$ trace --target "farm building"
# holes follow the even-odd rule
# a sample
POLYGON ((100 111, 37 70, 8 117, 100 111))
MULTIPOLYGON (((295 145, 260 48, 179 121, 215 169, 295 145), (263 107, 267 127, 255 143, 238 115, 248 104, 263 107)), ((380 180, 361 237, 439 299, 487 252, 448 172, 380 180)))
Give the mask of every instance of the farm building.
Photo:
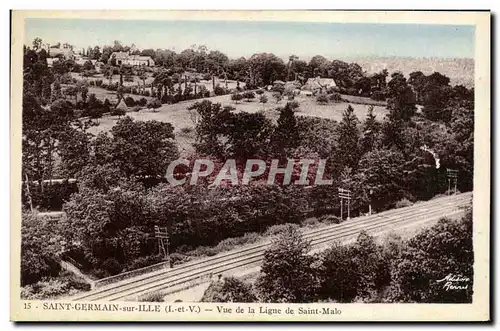
POLYGON ((322 78, 318 76, 318 77, 313 78, 309 78, 302 88, 303 91, 308 91, 312 93, 310 94, 326 92, 327 89, 337 86, 334 80, 330 78, 322 78))
POLYGON ((48 58, 62 57, 65 59, 73 59, 75 56, 75 54, 72 46, 66 43, 61 45, 61 43, 59 43, 55 45, 46 44, 42 45, 40 49, 44 49, 48 54, 48 58))
POLYGON ((299 81, 289 81, 284 84, 284 89, 285 93, 292 93, 296 95, 300 93, 300 89, 302 85, 299 81))
POLYGON ((150 56, 130 55, 129 52, 113 52, 110 57, 109 62, 113 61, 114 59, 116 65, 120 65, 122 64, 136 66, 144 65, 147 66, 154 66, 154 61, 150 56))

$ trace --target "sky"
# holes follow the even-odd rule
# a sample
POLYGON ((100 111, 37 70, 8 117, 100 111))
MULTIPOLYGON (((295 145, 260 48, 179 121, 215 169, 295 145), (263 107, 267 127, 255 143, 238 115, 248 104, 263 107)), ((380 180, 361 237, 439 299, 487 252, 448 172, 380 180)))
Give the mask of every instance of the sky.
POLYGON ((126 45, 135 44, 139 49, 150 48, 174 49, 177 53, 193 45, 206 45, 209 50, 218 50, 227 54, 230 58, 247 57, 259 52, 270 52, 284 58, 294 54, 305 60, 317 54, 330 58, 369 57, 381 57, 396 56, 405 57, 474 58, 474 26, 403 24, 326 23, 289 22, 227 21, 162 21, 144 20, 46 19, 26 19, 25 43, 30 45, 35 37, 41 37, 44 43, 54 44, 67 42, 75 46, 77 50, 90 45, 111 45, 115 39, 126 45))

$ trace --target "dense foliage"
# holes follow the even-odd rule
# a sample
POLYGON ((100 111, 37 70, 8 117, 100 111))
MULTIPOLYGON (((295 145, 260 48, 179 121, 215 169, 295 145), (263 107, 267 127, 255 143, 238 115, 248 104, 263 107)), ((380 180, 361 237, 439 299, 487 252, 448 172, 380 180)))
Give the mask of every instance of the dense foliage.
POLYGON ((470 209, 461 220, 442 219, 435 225, 422 231, 407 240, 393 234, 388 234, 380 245, 373 238, 362 231, 353 244, 346 245, 334 244, 322 253, 310 254, 308 244, 293 227, 287 227, 265 253, 260 275, 252 288, 250 284, 232 279, 229 286, 220 281, 212 284, 205 292, 204 301, 227 302, 234 302, 233 298, 239 295, 244 300, 263 302, 338 302, 343 303, 364 302, 463 303, 472 303, 473 285, 472 215, 470 209), (460 281, 448 281, 449 276, 459 277, 460 281))

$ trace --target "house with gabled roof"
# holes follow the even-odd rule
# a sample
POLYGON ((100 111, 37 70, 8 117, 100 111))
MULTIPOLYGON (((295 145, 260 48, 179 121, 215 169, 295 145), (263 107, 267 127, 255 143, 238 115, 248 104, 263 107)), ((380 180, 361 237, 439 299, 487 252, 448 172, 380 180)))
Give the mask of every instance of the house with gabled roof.
POLYGON ((337 86, 333 78, 322 78, 319 76, 314 78, 309 78, 302 88, 302 90, 306 91, 310 91, 312 93, 321 93, 325 92, 330 88, 336 87, 337 86))
POLYGON ((154 66, 155 64, 154 60, 149 56, 134 55, 130 55, 130 52, 113 52, 109 58, 108 62, 115 61, 115 65, 119 66, 123 64, 126 65, 139 66, 143 65, 148 66, 154 66))

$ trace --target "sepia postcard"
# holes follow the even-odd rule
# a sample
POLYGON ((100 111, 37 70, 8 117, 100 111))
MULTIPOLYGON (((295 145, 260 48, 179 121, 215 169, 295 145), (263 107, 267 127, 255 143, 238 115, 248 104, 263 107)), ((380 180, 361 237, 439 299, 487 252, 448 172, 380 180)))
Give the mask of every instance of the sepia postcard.
POLYGON ((486 11, 130 11, 15 11, 11 11, 11 321, 382 321, 490 321, 490 12, 486 11))

